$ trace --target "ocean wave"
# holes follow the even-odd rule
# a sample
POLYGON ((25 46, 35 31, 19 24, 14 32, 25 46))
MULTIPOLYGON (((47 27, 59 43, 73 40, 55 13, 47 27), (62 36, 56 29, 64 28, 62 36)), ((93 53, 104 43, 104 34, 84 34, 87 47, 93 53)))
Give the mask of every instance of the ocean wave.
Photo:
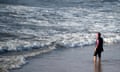
MULTIPOLYGON (((59 47, 59 46, 67 48, 72 47, 72 48, 77 47, 86 46, 95 44, 95 39, 96 41, 95 34, 96 33, 70 33, 66 34, 57 34, 53 36, 49 36, 48 39, 45 39, 41 40, 43 39, 38 39, 38 41, 32 41, 18 40, 19 39, 14 40, 10 40, 6 42, 1 43, 3 42, 1 42, 0 49, 2 51, 28 51, 34 49, 46 48, 50 46, 52 46, 59 47)), ((111 33, 105 33, 104 35, 103 33, 104 42, 107 43, 116 43, 120 41, 120 36, 119 34, 111 33)))
MULTIPOLYGON (((76 47, 87 46, 91 45, 95 45, 96 38, 95 37, 95 33, 71 33, 73 34, 69 33, 71 34, 60 35, 56 35, 62 39, 59 41, 59 44, 65 47, 69 47, 67 48, 71 47, 73 48, 76 47)), ((120 35, 119 34, 111 33, 104 33, 106 34, 103 33, 104 44, 105 43, 107 43, 108 44, 120 42, 120 35)))

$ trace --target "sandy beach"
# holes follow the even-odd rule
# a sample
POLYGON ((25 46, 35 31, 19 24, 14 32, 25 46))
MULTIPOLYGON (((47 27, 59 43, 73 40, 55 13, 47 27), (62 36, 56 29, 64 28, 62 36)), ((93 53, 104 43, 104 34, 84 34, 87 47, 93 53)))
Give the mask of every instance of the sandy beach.
POLYGON ((119 72, 120 62, 120 55, 119 51, 120 49, 119 44, 112 44, 110 45, 105 45, 104 47, 104 51, 102 55, 102 59, 101 63, 96 63, 96 65, 93 61, 93 52, 94 46, 89 46, 78 48, 59 49, 53 51, 46 54, 40 55, 33 58, 29 58, 28 61, 30 62, 26 65, 19 69, 15 69, 10 71, 11 72, 119 72))

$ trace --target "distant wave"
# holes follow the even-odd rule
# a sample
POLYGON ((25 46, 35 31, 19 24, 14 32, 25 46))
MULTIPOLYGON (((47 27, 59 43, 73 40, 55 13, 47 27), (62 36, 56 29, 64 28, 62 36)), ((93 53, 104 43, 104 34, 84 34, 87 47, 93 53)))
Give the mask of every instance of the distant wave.
POLYGON ((120 2, 120 0, 31 0, 27 1, 23 0, 17 1, 19 0, 0 0, 0 4, 5 4, 18 5, 30 6, 41 7, 68 7, 79 6, 81 3, 83 5, 87 3, 88 5, 88 6, 92 4, 94 6, 97 4, 95 3, 100 4, 98 3, 111 2, 109 3, 116 2, 120 2))

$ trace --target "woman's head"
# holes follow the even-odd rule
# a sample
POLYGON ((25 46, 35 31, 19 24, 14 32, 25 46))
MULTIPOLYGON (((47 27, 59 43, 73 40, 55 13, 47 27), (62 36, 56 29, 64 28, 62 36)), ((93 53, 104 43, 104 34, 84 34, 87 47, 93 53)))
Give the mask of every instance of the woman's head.
POLYGON ((99 32, 97 32, 96 37, 99 38, 101 37, 101 33, 99 32))

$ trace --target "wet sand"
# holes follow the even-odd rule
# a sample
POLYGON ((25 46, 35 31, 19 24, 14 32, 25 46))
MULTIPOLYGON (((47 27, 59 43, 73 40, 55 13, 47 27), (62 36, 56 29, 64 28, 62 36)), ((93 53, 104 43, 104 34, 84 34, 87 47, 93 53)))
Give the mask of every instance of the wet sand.
POLYGON ((104 48, 104 52, 102 54, 102 59, 100 64, 99 62, 95 63, 93 61, 93 54, 94 46, 89 46, 78 48, 61 49, 58 49, 53 51, 46 54, 41 55, 33 57, 28 59, 29 63, 28 64, 23 66, 22 68, 18 69, 11 70, 10 72, 120 72, 119 68, 120 66, 120 44, 113 44, 109 45, 105 45, 104 48))

